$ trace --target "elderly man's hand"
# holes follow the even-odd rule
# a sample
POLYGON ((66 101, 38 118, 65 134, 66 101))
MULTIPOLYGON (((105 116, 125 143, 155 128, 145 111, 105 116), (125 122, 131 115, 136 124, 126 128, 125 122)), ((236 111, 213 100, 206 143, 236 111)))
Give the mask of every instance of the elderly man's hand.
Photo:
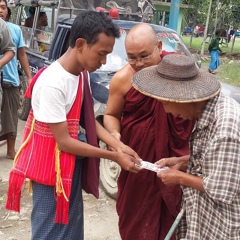
POLYGON ((167 166, 172 169, 183 171, 186 171, 187 165, 189 159, 189 155, 185 155, 187 156, 177 157, 163 158, 156 162, 156 165, 161 168, 165 166, 167 166))
POLYGON ((180 178, 181 174, 185 174, 181 172, 181 171, 173 169, 166 169, 168 170, 163 170, 157 173, 157 175, 162 181, 165 185, 175 185, 180 184, 180 178))

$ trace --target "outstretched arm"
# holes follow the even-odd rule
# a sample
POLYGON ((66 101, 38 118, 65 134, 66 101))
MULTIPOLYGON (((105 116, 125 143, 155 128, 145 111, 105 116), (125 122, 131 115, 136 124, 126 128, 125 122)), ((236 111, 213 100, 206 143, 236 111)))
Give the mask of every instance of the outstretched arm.
POLYGON ((125 102, 125 97, 127 93, 131 87, 131 81, 132 71, 131 66, 127 65, 116 73, 113 77, 110 83, 109 90, 109 95, 107 104, 104 116, 104 126, 107 130, 109 132, 116 138, 119 139, 121 138, 120 129, 120 122, 125 102))
POLYGON ((69 134, 67 122, 53 123, 49 123, 50 128, 58 145, 59 150, 73 154, 77 156, 104 158, 112 160, 116 162, 122 166, 126 170, 136 173, 141 169, 135 166, 135 163, 140 163, 140 159, 137 159, 138 156, 132 149, 128 148, 118 140, 111 136, 98 122, 97 126, 97 134, 101 137, 103 141, 107 141, 105 142, 110 145, 117 150, 115 151, 111 151, 104 149, 99 148, 72 138, 69 134), (105 137, 101 136, 105 134, 105 137))

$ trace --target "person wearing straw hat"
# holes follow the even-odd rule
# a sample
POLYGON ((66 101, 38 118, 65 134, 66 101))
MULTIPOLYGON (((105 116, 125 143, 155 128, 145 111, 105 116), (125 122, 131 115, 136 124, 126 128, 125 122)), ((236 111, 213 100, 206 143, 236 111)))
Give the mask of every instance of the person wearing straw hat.
POLYGON ((240 239, 240 157, 240 105, 233 99, 220 92, 221 88, 220 82, 211 74, 198 69, 193 61, 190 57, 179 55, 174 57, 170 55, 165 57, 157 66, 150 67, 136 73, 132 80, 133 87, 146 96, 150 96, 162 102, 166 112, 171 113, 184 119, 191 119, 195 120, 195 125, 191 135, 189 143, 190 147, 190 155, 177 158, 163 158, 157 162, 159 167, 167 166, 170 168, 160 172, 156 175, 168 186, 177 185, 181 184, 183 191, 183 196, 182 207, 186 211, 177 229, 177 239, 240 239))
MULTIPOLYGON (((156 33, 150 25, 145 23, 140 23, 132 28, 127 35, 125 45, 128 58, 128 64, 118 71, 111 80, 109 90, 109 96, 104 117, 104 126, 111 134, 133 148, 143 160, 153 163, 160 158, 174 156, 180 156, 188 154, 188 141, 193 125, 191 121, 187 121, 174 117, 170 114, 166 114, 161 103, 153 98, 147 97, 135 90, 131 85, 131 79, 134 74, 142 69, 159 63, 166 54, 171 54, 162 51, 162 42, 157 40, 156 33)), ((122 169, 118 181, 118 191, 116 201, 116 207, 119 218, 119 232, 123 240, 142 240, 144 235, 146 239, 157 240, 164 239, 180 209, 181 198, 182 194, 180 186, 169 187, 164 185, 154 172, 142 170, 135 176, 122 169)), ((151 82, 150 77, 147 82, 151 82)))

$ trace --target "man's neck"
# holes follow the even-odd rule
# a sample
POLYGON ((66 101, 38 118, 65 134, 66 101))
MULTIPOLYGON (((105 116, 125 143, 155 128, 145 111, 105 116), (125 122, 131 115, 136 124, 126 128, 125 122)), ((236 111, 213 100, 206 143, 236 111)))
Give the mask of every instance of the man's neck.
POLYGON ((65 53, 58 59, 58 61, 66 71, 74 75, 78 76, 80 72, 81 72, 85 69, 81 67, 80 67, 76 61, 75 56, 79 53, 75 53, 75 49, 69 47, 65 53))

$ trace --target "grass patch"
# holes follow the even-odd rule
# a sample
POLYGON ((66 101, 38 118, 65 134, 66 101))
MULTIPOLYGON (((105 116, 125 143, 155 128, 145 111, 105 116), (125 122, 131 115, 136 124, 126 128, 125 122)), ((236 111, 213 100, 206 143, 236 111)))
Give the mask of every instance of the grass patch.
MULTIPOLYGON (((182 36, 182 38, 185 44, 189 49, 193 49, 197 52, 200 53, 203 40, 203 38, 201 37, 193 37, 192 39, 192 43, 190 47, 190 43, 191 37, 189 36, 182 36)), ((234 46, 232 53, 239 53, 240 51, 240 38, 236 36, 234 46)), ((231 53, 232 44, 232 40, 228 45, 228 46, 225 44, 220 45, 220 49, 221 48, 223 52, 230 53, 231 53)), ((208 52, 208 42, 206 42, 204 48, 205 54, 209 53, 208 52)), ((209 38, 206 40, 209 41, 209 38)))
POLYGON ((219 69, 220 68, 221 69, 220 73, 219 80, 234 86, 240 87, 240 78, 239 63, 227 63, 220 65, 219 69))
MULTIPOLYGON (((218 80, 229 84, 238 87, 240 87, 240 69, 239 71, 240 63, 240 39, 238 36, 235 40, 234 49, 233 47, 233 52, 231 52, 232 45, 232 41, 227 45, 229 46, 223 45, 225 44, 219 46, 225 54, 223 54, 220 58, 221 64, 216 71, 216 76, 218 80)), ((196 53, 200 54, 203 38, 201 37, 195 38, 194 36, 192 39, 192 43, 190 48, 190 41, 191 37, 189 36, 182 36, 182 38, 185 44, 189 49, 192 53, 196 53)), ((208 43, 206 43, 205 46, 205 50, 204 54, 206 58, 207 55, 209 60, 202 60, 202 69, 206 70, 207 72, 210 59, 210 58, 208 50, 208 43)))
MULTIPOLYGON (((235 63, 229 63, 225 58, 225 61, 221 60, 221 65, 217 68, 215 76, 219 81, 238 87, 240 87, 240 75, 239 66, 239 62, 235 63)), ((202 61, 202 65, 201 67, 204 71, 208 71, 209 61, 202 61)))

